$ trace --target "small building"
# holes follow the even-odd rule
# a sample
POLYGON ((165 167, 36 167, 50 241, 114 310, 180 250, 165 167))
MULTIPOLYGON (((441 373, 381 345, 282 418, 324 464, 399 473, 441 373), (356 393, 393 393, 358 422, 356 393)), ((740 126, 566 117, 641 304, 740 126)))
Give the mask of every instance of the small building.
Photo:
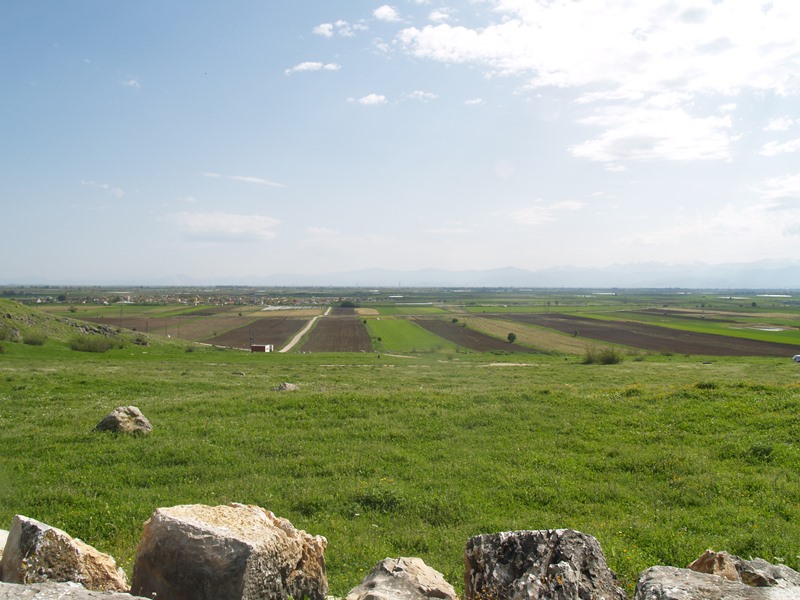
POLYGON ((251 352, 273 352, 275 347, 271 344, 251 344, 250 348, 251 352))

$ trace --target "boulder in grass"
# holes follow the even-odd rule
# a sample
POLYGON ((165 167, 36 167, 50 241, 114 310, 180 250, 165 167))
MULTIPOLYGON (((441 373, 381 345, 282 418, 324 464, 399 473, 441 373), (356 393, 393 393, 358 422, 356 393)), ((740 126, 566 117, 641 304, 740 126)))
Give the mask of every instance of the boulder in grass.
POLYGON ((277 386, 276 391, 297 391, 300 387, 296 384, 287 382, 283 382, 277 386))
POLYGON ((152 423, 144 416, 138 407, 134 406, 123 406, 116 408, 102 419, 95 427, 95 431, 105 431, 146 435, 153 431, 152 423))
POLYGON ((324 556, 327 540, 296 529, 289 521, 259 507, 238 504, 223 506, 185 505, 157 509, 146 523, 137 551, 133 573, 131 593, 163 600, 232 600, 297 599, 324 600, 328 589, 324 556))
POLYGON ((501 599, 506 600, 531 600, 545 598, 561 600, 583 599, 625 600, 626 594, 617 585, 616 576, 608 567, 598 541, 592 536, 570 529, 517 531, 480 535, 469 539, 464 553, 465 573, 465 600, 501 599))
POLYGON ((373 568, 360 585, 352 589, 347 596, 345 600, 459 600, 452 585, 447 582, 442 574, 427 565, 420 558, 386 558, 373 568))
POLYGON ((0 583, 0 600, 138 600, 146 600, 126 593, 90 591, 78 584, 72 583, 44 583, 25 585, 9 583, 0 583))
POLYGON ((49 582, 75 582, 91 590, 121 592, 128 590, 126 576, 111 556, 100 552, 91 546, 78 539, 73 538, 61 530, 17 514, 13 520, 0 565, 4 582, 23 584, 49 582))
POLYGON ((708 550, 687 567, 693 571, 721 576, 732 581, 737 581, 750 586, 759 587, 794 588, 800 598, 800 573, 784 565, 776 565, 759 558, 746 560, 726 552, 716 552, 708 550))

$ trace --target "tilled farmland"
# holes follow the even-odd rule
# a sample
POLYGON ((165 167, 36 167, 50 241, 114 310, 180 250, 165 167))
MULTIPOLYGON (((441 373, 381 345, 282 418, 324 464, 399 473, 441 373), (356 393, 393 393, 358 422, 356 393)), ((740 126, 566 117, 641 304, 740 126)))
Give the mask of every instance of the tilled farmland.
POLYGON ((535 353, 537 350, 510 343, 468 328, 459 324, 437 319, 414 318, 415 322, 427 330, 459 346, 478 352, 486 352, 499 351, 529 353, 535 353))
POLYGON ((352 317, 337 317, 326 317, 318 319, 316 326, 310 331, 308 339, 299 349, 303 352, 372 352, 371 340, 361 319, 352 317))
POLYGON ((775 357, 790 356, 797 353, 797 346, 794 345, 686 331, 646 324, 624 321, 609 321, 556 313, 528 313, 495 315, 510 320, 545 327, 584 338, 589 338, 603 342, 618 344, 649 351, 720 356, 758 356, 775 357))

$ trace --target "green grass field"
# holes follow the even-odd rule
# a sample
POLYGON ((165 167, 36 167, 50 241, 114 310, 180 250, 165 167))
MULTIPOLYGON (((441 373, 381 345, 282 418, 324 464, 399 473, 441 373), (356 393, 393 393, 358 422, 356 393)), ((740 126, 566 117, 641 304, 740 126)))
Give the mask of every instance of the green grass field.
POLYGON ((366 319, 367 330, 373 341, 373 348, 383 352, 428 353, 432 352, 453 353, 458 349, 455 345, 429 332, 411 321, 389 317, 384 317, 379 319, 372 318, 366 319))
MULTIPOLYGON (((506 530, 571 527, 596 536, 629 593, 642 569, 658 564, 684 566, 708 548, 800 566, 800 366, 786 359, 693 357, 646 355, 614 365, 582 365, 580 355, 514 355, 512 362, 494 355, 432 352, 413 359, 382 354, 255 354, 157 341, 141 347, 124 337, 123 346, 100 354, 71 351, 66 331, 53 326, 42 346, 0 340, 0 527, 9 528, 13 514, 23 514, 56 526, 115 556, 130 575, 142 524, 156 507, 187 503, 252 502, 289 519, 295 526, 328 537, 328 573, 332 593, 342 597, 386 556, 418 556, 443 573, 459 591, 463 585, 462 551, 469 536, 506 530), (156 428, 149 438, 93 433, 93 426, 115 406, 138 405, 156 428), (297 393, 272 391, 284 380, 301 386, 297 393)), ((50 327, 46 320, 29 327, 50 327)))

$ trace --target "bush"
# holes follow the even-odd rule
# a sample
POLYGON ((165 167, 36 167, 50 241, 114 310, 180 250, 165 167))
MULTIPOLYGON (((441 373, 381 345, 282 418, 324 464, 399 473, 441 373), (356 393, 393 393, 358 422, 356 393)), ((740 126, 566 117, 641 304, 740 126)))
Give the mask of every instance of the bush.
POLYGON ((47 338, 46 335, 40 332, 30 332, 25 335, 23 339, 23 343, 27 345, 40 346, 44 345, 47 338))
POLYGON ((72 350, 86 352, 102 353, 115 347, 121 347, 120 343, 114 340, 102 336, 94 335, 80 335, 75 337, 71 340, 69 345, 72 350))
POLYGON ((617 364, 622 362, 622 354, 617 349, 610 347, 604 347, 600 348, 590 347, 585 351, 582 364, 617 364))

